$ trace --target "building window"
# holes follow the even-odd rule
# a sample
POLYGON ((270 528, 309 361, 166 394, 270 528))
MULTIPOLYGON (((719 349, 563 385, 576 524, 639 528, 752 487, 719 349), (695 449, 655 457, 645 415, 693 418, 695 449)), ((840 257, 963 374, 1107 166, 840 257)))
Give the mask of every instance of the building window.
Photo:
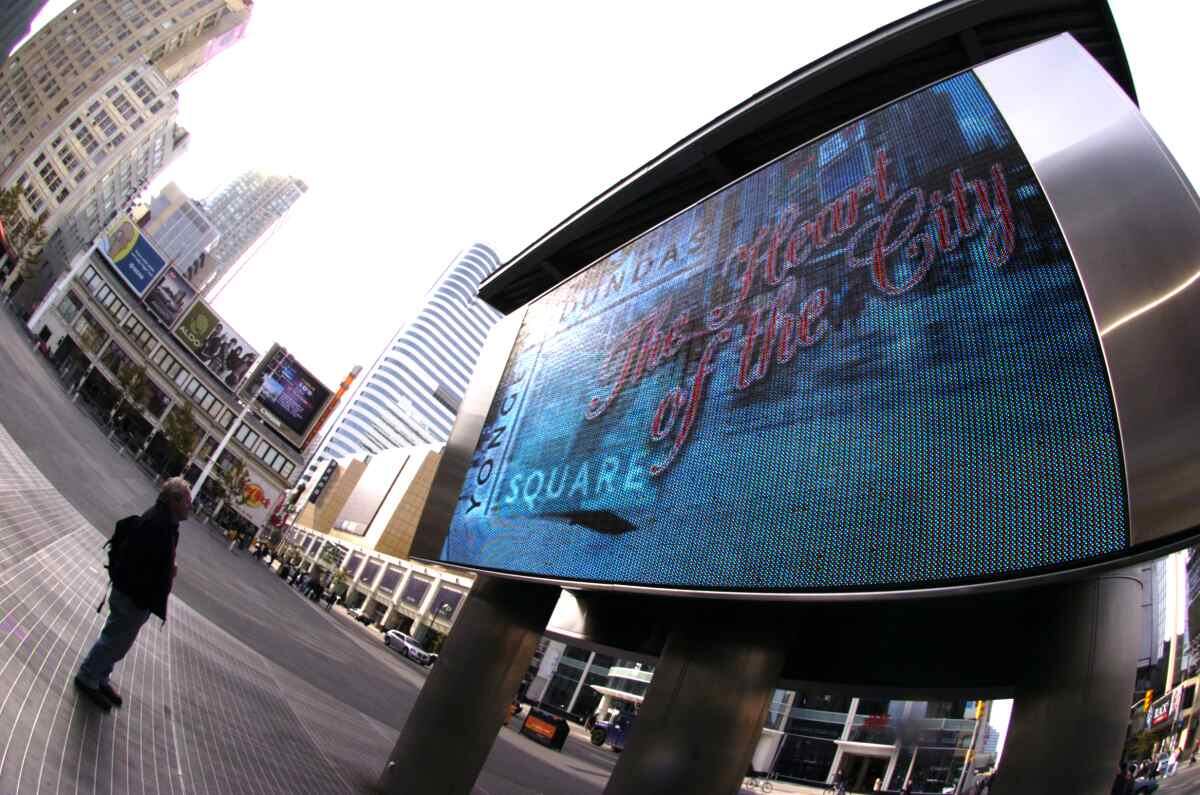
POLYGON ((79 297, 73 292, 68 292, 58 304, 58 314, 69 324, 73 323, 82 308, 82 303, 79 297))

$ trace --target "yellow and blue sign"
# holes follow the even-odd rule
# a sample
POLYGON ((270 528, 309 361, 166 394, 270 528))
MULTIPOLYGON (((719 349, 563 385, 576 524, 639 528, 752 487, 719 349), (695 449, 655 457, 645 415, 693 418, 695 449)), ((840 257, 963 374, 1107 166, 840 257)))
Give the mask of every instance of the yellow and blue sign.
POLYGON ((99 241, 99 248, 122 279, 138 297, 143 296, 157 277, 163 272, 167 265, 166 261, 154 248, 130 219, 122 216, 99 241))

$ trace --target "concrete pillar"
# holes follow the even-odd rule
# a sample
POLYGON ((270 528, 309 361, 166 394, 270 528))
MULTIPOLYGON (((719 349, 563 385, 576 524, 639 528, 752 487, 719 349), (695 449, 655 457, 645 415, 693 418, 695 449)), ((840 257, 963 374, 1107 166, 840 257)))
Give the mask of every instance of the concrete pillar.
POLYGON ((469 794, 493 744, 556 603, 560 589, 551 586, 480 576, 422 689, 379 781, 378 792, 387 794, 416 793, 469 794))
POLYGON ((1136 671, 1141 583, 1134 575, 1118 573, 1048 589, 1037 614, 1027 617, 1028 634, 1024 641, 1027 657, 1014 696, 1013 714, 1005 747, 991 795, 1045 795, 1068 792, 1079 795, 1108 795, 1121 761, 1136 671))
POLYGON ((785 657, 778 630, 708 615, 703 622, 697 618, 679 623, 669 634, 649 688, 626 745, 605 789, 605 795, 642 795, 646 793, 675 792, 693 795, 726 795, 737 791, 746 773, 762 729, 785 657))

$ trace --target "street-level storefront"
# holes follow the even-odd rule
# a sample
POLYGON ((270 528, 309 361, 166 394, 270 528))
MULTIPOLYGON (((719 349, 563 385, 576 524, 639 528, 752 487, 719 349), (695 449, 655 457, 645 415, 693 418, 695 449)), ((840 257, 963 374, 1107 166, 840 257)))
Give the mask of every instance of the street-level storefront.
POLYGON ((297 527, 287 534, 286 541, 298 551, 307 567, 324 567, 332 579, 335 572, 342 578, 345 596, 343 602, 348 609, 361 609, 370 619, 370 623, 384 630, 395 629, 414 635, 428 650, 437 651, 449 631, 473 582, 473 577, 443 567, 433 566, 359 549, 351 549, 321 534, 297 527))
POLYGON ((38 315, 36 334, 45 339, 65 390, 134 460, 155 476, 197 477, 221 439, 237 421, 235 432, 196 506, 201 513, 215 516, 224 527, 252 535, 265 523, 275 501, 300 473, 302 453, 250 411, 239 420, 240 397, 220 379, 151 312, 95 248, 51 295, 58 296, 38 315), (235 464, 247 473, 239 494, 220 494, 216 481, 235 464), (192 433, 172 435, 169 419, 175 420, 190 414, 192 433), (181 439, 191 439, 190 450, 175 450, 181 439))

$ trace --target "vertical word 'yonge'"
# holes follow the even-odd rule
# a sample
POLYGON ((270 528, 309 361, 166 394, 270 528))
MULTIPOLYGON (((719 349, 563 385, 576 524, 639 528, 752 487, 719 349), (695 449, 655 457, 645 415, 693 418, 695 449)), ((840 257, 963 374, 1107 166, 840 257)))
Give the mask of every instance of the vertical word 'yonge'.
POLYGON ((490 431, 479 443, 463 494, 458 501, 467 503, 465 514, 470 513, 483 505, 483 501, 477 497, 480 491, 489 489, 495 476, 504 452, 503 447, 506 443, 505 437, 512 419, 511 415, 520 403, 521 393, 529 369, 521 369, 504 387, 504 396, 496 405, 494 409, 495 414, 490 431))
POLYGON ((998 163, 991 165, 990 180, 965 178, 960 168, 952 172, 947 187, 926 192, 915 186, 897 194, 889 180, 887 152, 881 148, 876 154, 873 173, 804 222, 795 204, 787 205, 774 224, 761 227, 751 241, 712 263, 721 266, 717 279, 733 274, 730 300, 707 307, 685 306, 674 312, 669 294, 657 307, 619 333, 601 365, 598 382, 608 390, 590 399, 583 413, 587 421, 597 420, 615 403, 624 388, 632 386, 664 364, 674 361, 686 344, 704 338, 702 351, 689 383, 673 387, 663 396, 650 420, 649 437, 655 444, 670 439, 670 446, 661 460, 649 467, 650 476, 662 476, 677 459, 694 431, 720 349, 735 340, 735 328, 740 328, 736 387, 741 391, 767 378, 773 366, 788 365, 803 349, 815 346, 831 332, 825 313, 832 300, 828 286, 805 291, 797 288, 797 275, 804 284, 804 266, 814 254, 846 237, 843 280, 855 271, 865 271, 877 292, 889 298, 905 295, 922 282, 941 253, 955 251, 963 241, 982 235, 988 264, 998 268, 1007 262, 1016 247, 1015 224, 1003 167, 998 163), (863 206, 874 204, 874 216, 861 220, 863 206))

